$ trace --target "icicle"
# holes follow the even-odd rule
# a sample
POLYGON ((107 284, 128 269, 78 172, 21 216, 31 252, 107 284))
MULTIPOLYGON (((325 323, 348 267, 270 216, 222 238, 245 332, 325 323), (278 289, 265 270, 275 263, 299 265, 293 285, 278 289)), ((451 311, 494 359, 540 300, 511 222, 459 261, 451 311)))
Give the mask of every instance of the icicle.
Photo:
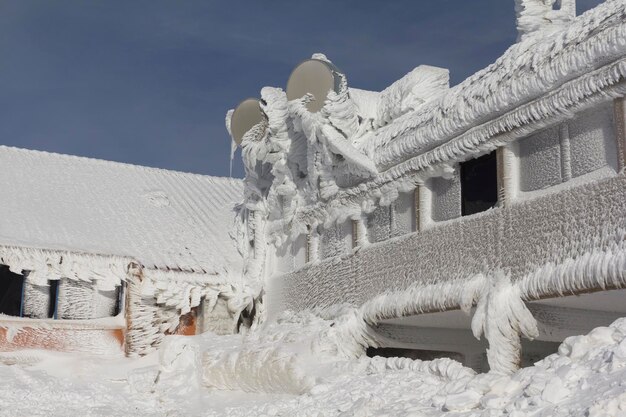
POLYGON ((229 164, 229 177, 233 178, 232 177, 233 167, 233 163, 234 157, 237 147, 236 141, 232 140, 231 141, 230 159, 229 164))
POLYGON ((233 178, 232 177, 232 173, 233 161, 235 153, 237 148, 237 144, 232 136, 231 125, 231 120, 235 109, 229 109, 225 117, 225 126, 228 132, 231 139, 231 146, 229 166, 229 177, 233 178))

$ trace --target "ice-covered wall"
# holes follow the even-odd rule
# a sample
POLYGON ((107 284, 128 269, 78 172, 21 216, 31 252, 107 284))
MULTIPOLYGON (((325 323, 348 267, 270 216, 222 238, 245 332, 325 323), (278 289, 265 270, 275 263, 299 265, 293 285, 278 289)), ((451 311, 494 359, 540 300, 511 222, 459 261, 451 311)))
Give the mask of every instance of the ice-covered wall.
POLYGON ((567 122, 551 127, 521 140, 514 144, 519 158, 520 172, 520 191, 527 192, 544 189, 561 183, 602 169, 606 171, 605 175, 618 170, 618 154, 614 114, 614 107, 611 102, 606 102, 578 114, 567 122))
POLYGON ((92 319, 115 316, 120 308, 119 295, 123 282, 126 278, 125 266, 130 262, 128 258, 36 249, 32 248, 0 246, 0 263, 7 265, 13 271, 25 275, 23 297, 23 316, 40 319, 49 318, 49 312, 56 308, 57 318, 77 320, 92 319), (57 292, 53 293, 50 289, 51 282, 56 282, 57 292))
POLYGON ((27 274, 24 282, 23 295, 23 315, 26 317, 41 319, 48 318, 50 305, 55 300, 51 300, 50 293, 50 284, 42 285, 37 285, 28 279, 28 275, 27 274))
POLYGON ((380 206, 367 216, 367 234, 369 242, 372 243, 380 242, 388 239, 391 235, 391 215, 389 206, 380 206))
POLYGON ((567 132, 569 139, 570 160, 572 177, 577 177, 608 166, 614 170, 618 168, 615 124, 613 107, 610 103, 606 103, 588 110, 578 115, 571 121, 567 123, 567 132))
POLYGON ((202 274, 174 271, 151 270, 135 263, 130 263, 128 275, 126 313, 127 320, 126 351, 131 356, 148 354, 159 347, 165 335, 176 333, 182 316, 191 312, 193 308, 200 307, 202 318, 199 328, 227 333, 236 331, 241 320, 246 322, 242 324, 249 327, 257 322, 256 313, 262 314, 262 303, 254 298, 255 290, 250 288, 242 281, 236 282, 219 275, 202 274))
POLYGON ((415 210, 416 206, 415 197, 415 192, 404 192, 399 194, 398 198, 394 201, 390 215, 391 215, 391 233, 392 237, 399 236, 416 231, 416 214, 415 210))
POLYGON ((320 253, 321 259, 323 259, 335 256, 340 256, 349 253, 352 248, 352 221, 350 219, 338 224, 332 224, 326 227, 323 227, 320 232, 321 237, 320 242, 321 248, 320 253))
POLYGON ((619 288, 626 285, 626 213, 623 202, 626 197, 626 178, 623 174, 584 184, 555 193, 518 201, 514 204, 430 227, 425 230, 389 241, 384 244, 364 248, 347 258, 334 258, 307 266, 297 272, 282 277, 282 284, 274 286, 281 294, 285 309, 298 310, 347 302, 363 308, 365 318, 374 323, 382 319, 471 306, 488 293, 484 288, 497 277, 506 276, 524 301, 601 288, 619 288))
POLYGON ((199 320, 200 333, 209 332, 220 335, 228 335, 236 333, 238 322, 234 320, 233 315, 229 308, 227 300, 223 298, 218 298, 212 302, 207 302, 205 299, 200 305, 200 314, 201 320, 199 320))
POLYGON ((110 291, 99 291, 94 283, 85 281, 79 281, 66 278, 61 278, 58 289, 57 317, 60 319, 78 319, 82 320, 113 316, 115 312, 118 301, 118 291, 120 287, 110 291))
MULTIPOLYGON (((543 281, 539 280, 523 293, 533 299, 608 284, 622 285, 626 272, 621 263, 609 268, 607 263, 598 263, 599 273, 578 275, 587 256, 605 256, 609 259, 623 260, 624 237, 626 232, 626 213, 623 202, 626 197, 626 176, 620 175, 519 202, 507 208, 501 207, 479 214, 432 226, 425 230, 391 240, 385 244, 363 248, 350 257, 339 260, 332 259, 305 266, 302 270, 283 276, 284 297, 287 301, 287 308, 295 310, 344 302, 360 305, 383 293, 406 289, 413 285, 424 285, 463 282, 478 274, 490 277, 497 271, 504 271, 515 282, 525 283, 539 271, 544 273, 543 281), (578 267, 569 262, 582 262, 578 267), (344 264, 338 269, 337 263, 344 264)), ((449 306, 459 306, 458 300, 449 306)))
POLYGON ((560 135, 558 126, 549 128, 523 139, 518 142, 520 163, 520 191, 532 191, 541 189, 561 183, 563 179, 562 173, 560 135))
MULTIPOLYGON (((267 118, 245 135, 242 142, 242 153, 246 169, 245 202, 240 211, 240 226, 237 234, 242 251, 247 259, 245 270, 248 278, 257 283, 279 271, 303 265, 302 252, 290 243, 308 233, 311 241, 307 249, 310 260, 347 253, 352 247, 352 219, 361 219, 374 210, 375 205, 349 210, 335 196, 341 188, 356 186, 375 177, 378 171, 371 158, 357 148, 358 138, 379 127, 390 123, 407 113, 416 110, 445 91, 448 86, 448 70, 421 65, 380 93, 349 89, 345 74, 334 73, 340 81, 338 91, 330 91, 321 110, 312 114, 305 108, 310 96, 288 102, 284 91, 274 88, 264 88, 261 93, 263 99, 262 108, 267 118), (296 221, 296 217, 304 208, 327 203, 336 205, 329 208, 330 216, 323 215, 305 222, 296 221), (273 257, 273 262, 265 262, 268 256, 273 257), (289 259, 290 246, 292 253, 294 260, 289 259)), ((395 186, 384 205, 389 206, 398 196, 398 190, 395 186)), ((385 238, 389 238, 391 224, 388 218, 385 238)), ((323 55, 315 54, 313 59, 328 60, 323 55)), ((411 191, 410 185, 401 190, 407 192, 411 191)))
POLYGON ((431 216, 433 221, 441 221, 450 220, 461 216, 461 184, 459 170, 458 168, 451 178, 437 177, 431 179, 427 182, 429 191, 432 193, 431 202, 431 216))
POLYGON ((123 312, 126 319, 126 350, 128 354, 137 355, 148 353, 157 348, 166 334, 177 332, 180 317, 201 305, 204 316, 203 328, 213 330, 236 331, 239 324, 249 326, 255 324, 255 314, 263 309, 261 302, 253 297, 259 291, 246 285, 243 279, 235 280, 231 277, 218 274, 169 271, 145 268, 130 258, 28 248, 0 246, 0 263, 8 266, 16 273, 25 273, 24 298, 24 317, 40 319, 48 318, 50 308, 56 303, 56 317, 61 324, 67 320, 80 320, 86 323, 123 312), (58 281, 57 298, 53 299, 49 283, 58 281), (126 285, 124 298, 119 297, 124 284, 126 285))

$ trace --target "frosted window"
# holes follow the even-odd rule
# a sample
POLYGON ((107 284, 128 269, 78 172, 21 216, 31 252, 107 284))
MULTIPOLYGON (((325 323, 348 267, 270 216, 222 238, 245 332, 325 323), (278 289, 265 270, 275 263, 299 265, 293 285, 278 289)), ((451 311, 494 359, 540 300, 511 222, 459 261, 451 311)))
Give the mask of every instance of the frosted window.
POLYGON ((617 155, 616 136, 614 128, 613 111, 611 103, 588 110, 582 113, 569 123, 569 129, 572 177, 577 177, 606 166, 617 167, 617 155))
POLYGON ((461 188, 460 179, 457 173, 452 179, 446 179, 439 177, 430 179, 429 183, 429 187, 432 193, 432 219, 435 221, 442 221, 456 218, 461 216, 461 188))
POLYGON ((558 184, 562 182, 562 177, 560 139, 558 127, 553 127, 532 135, 519 141, 520 175, 520 187, 521 191, 532 191, 541 189, 558 184))
POLYGON ((398 236, 416 231, 415 220, 415 192, 410 192, 408 193, 400 193, 398 198, 392 206, 393 212, 392 236, 398 236))
POLYGON ((367 216, 367 228, 368 240, 372 243, 388 240, 391 234, 390 213, 390 207, 386 206, 380 206, 367 216))

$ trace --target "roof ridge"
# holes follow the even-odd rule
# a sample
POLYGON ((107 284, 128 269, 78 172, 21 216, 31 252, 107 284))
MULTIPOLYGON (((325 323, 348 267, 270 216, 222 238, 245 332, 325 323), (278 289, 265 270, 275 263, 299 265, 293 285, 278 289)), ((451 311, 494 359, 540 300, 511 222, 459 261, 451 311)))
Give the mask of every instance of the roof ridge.
POLYGON ((199 177, 205 179, 210 179, 227 182, 230 181, 240 182, 244 179, 221 176, 217 176, 163 168, 134 164, 126 162, 115 161, 91 157, 85 156, 67 154, 55 152, 23 148, 6 145, 0 145, 0 151, 4 150, 29 154, 36 154, 48 156, 79 160, 103 164, 107 164, 121 166, 125 166, 139 170, 163 172, 169 174, 181 174, 187 176, 199 177))

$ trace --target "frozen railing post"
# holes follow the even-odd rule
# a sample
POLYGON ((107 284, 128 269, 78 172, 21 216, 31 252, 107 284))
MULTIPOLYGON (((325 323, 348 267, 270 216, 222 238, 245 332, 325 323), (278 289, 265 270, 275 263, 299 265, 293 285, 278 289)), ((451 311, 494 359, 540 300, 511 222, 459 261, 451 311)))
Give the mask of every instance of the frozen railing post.
POLYGON ((575 0, 515 0, 515 8, 517 21, 518 41, 522 40, 525 36, 549 25, 559 26, 574 19, 576 15, 576 4, 575 0))
POLYGON ((150 343, 152 340, 151 333, 155 333, 153 326, 153 312, 149 306, 145 305, 142 294, 143 269, 141 265, 135 262, 131 262, 127 268, 126 316, 127 330, 125 340, 125 350, 127 355, 131 356, 144 355, 150 351, 150 343))

